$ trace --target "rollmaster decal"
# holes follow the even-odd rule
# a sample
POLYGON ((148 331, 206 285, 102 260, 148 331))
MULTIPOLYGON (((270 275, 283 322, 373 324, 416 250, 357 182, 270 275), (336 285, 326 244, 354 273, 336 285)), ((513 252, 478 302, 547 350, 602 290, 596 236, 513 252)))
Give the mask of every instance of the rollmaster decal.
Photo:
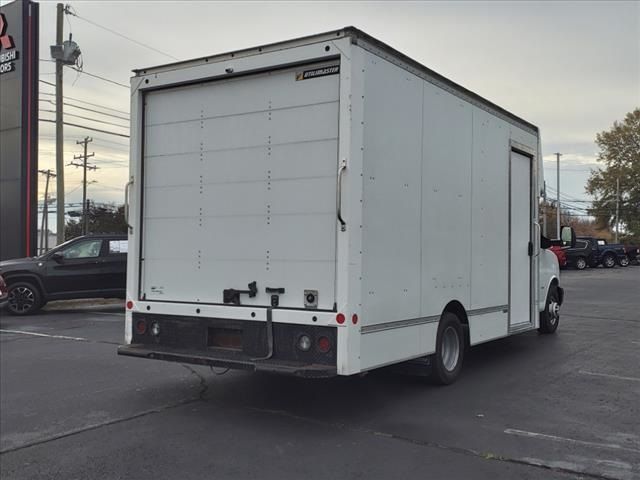
POLYGON ((338 65, 323 67, 296 73, 296 81, 311 79, 331 75, 338 74, 340 70, 340 66, 338 65))
POLYGON ((0 75, 15 70, 13 62, 18 59, 18 51, 14 49, 15 45, 12 36, 7 33, 8 23, 4 14, 0 13, 0 75), (6 52, 2 50, 10 50, 6 52))

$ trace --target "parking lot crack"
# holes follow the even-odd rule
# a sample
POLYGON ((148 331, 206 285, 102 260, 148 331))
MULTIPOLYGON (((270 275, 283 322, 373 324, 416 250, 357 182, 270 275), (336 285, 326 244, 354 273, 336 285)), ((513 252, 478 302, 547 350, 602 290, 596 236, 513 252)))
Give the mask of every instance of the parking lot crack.
POLYGON ((162 412, 196 402, 200 401, 200 397, 196 398, 190 398, 177 402, 142 411, 129 416, 116 418, 102 422, 88 425, 74 429, 69 430, 44 438, 39 439, 34 441, 0 450, 0 455, 18 451, 28 448, 48 443, 90 431, 117 424, 126 422, 162 412))
POLYGON ((192 374, 198 378, 200 385, 200 390, 198 393, 198 400, 204 400, 204 397, 208 389, 208 385, 204 376, 202 375, 189 365, 183 364, 179 364, 186 369, 192 374))
POLYGON ((615 477, 557 466, 523 458, 513 458, 489 452, 478 451, 473 449, 442 444, 437 442, 422 440, 386 432, 335 422, 327 422, 294 414, 283 410, 262 409, 262 408, 246 406, 244 409, 260 413, 281 416, 304 422, 326 427, 348 431, 354 433, 366 434, 429 448, 435 448, 457 454, 479 458, 490 461, 497 461, 525 466, 538 469, 564 474, 577 475, 581 477, 602 480, 620 480, 615 477))

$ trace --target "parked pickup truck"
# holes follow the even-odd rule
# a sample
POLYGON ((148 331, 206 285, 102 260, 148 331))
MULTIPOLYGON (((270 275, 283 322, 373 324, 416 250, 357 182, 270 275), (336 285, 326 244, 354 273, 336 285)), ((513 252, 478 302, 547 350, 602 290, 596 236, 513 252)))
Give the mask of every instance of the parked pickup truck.
POLYGON ((624 246, 621 244, 609 244, 606 240, 593 237, 578 237, 577 240, 587 240, 591 243, 594 253, 593 262, 592 266, 602 265, 606 268, 613 268, 616 264, 623 266, 627 266, 629 263, 629 259, 626 254, 624 246))

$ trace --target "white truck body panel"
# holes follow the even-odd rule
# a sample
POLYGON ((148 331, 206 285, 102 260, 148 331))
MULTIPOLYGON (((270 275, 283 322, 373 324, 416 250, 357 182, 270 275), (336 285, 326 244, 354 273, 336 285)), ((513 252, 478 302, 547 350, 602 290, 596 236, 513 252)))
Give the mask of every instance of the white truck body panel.
MULTIPOLYGON (((148 93, 145 102, 144 196, 141 298, 157 301, 222 304, 224 288, 246 288, 248 281, 256 281, 259 285, 286 288, 280 306, 304 308, 304 290, 319 290, 318 307, 332 310, 335 300, 335 214, 338 120, 338 74, 305 81, 296 81, 294 68, 148 93)), ((243 304, 269 306, 269 295, 261 288, 255 297, 243 299, 243 304)), ((324 63, 304 68, 323 68, 324 63)))
POLYGON ((554 270, 545 266, 545 278, 540 279, 537 212, 539 164, 539 133, 535 127, 452 83, 358 31, 349 29, 179 64, 138 71, 132 82, 131 187, 129 201, 130 245, 127 293, 135 308, 128 310, 125 340, 131 343, 132 312, 265 322, 269 298, 264 287, 286 288, 272 314, 273 323, 331 326, 337 328, 337 374, 348 375, 434 353, 439 317, 451 305, 464 310, 472 345, 535 328, 554 270), (250 281, 258 282, 257 296, 241 295, 241 306, 222 303, 224 288, 244 289, 250 281), (301 80, 301 72, 339 65, 339 73, 301 80), (318 309, 305 308, 303 291, 318 290, 318 309), (339 207, 347 226, 343 232, 336 213, 339 207), (343 161, 348 166, 339 184, 338 170, 343 161), (335 314, 343 313, 348 321, 339 325, 335 314))

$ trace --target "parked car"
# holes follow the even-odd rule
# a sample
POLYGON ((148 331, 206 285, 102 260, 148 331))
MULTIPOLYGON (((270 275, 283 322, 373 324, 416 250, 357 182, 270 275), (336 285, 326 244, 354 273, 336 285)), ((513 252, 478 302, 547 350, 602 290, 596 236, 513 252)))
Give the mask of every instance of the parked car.
POLYGON ((636 265, 640 265, 640 246, 636 245, 626 245, 625 247, 625 251, 630 263, 636 265))
POLYGON ((1 274, 0 276, 0 309, 6 306, 8 298, 8 291, 6 283, 3 278, 1 274))
POLYGON ((4 278, 8 287, 8 295, 7 308, 10 313, 17 315, 31 314, 43 307, 48 301, 55 300, 86 298, 124 298, 126 283, 127 235, 88 235, 75 238, 56 247, 42 256, 9 260, 0 262, 0 272, 4 278))
POLYGON ((565 250, 565 248, 561 246, 557 246, 553 245, 548 249, 553 252, 556 256, 558 260, 558 263, 561 268, 563 268, 567 267, 567 256, 565 250))
POLYGON ((593 259, 593 266, 602 265, 606 268, 612 268, 617 264, 623 266, 628 265, 628 259, 622 244, 608 244, 606 240, 593 237, 578 237, 577 240, 587 240, 591 243, 594 254, 593 259))
POLYGON ((595 241, 580 238, 582 239, 576 239, 575 247, 565 249, 565 254, 567 258, 567 266, 573 267, 582 270, 589 266, 593 267, 597 266, 596 252, 593 246, 595 241))

